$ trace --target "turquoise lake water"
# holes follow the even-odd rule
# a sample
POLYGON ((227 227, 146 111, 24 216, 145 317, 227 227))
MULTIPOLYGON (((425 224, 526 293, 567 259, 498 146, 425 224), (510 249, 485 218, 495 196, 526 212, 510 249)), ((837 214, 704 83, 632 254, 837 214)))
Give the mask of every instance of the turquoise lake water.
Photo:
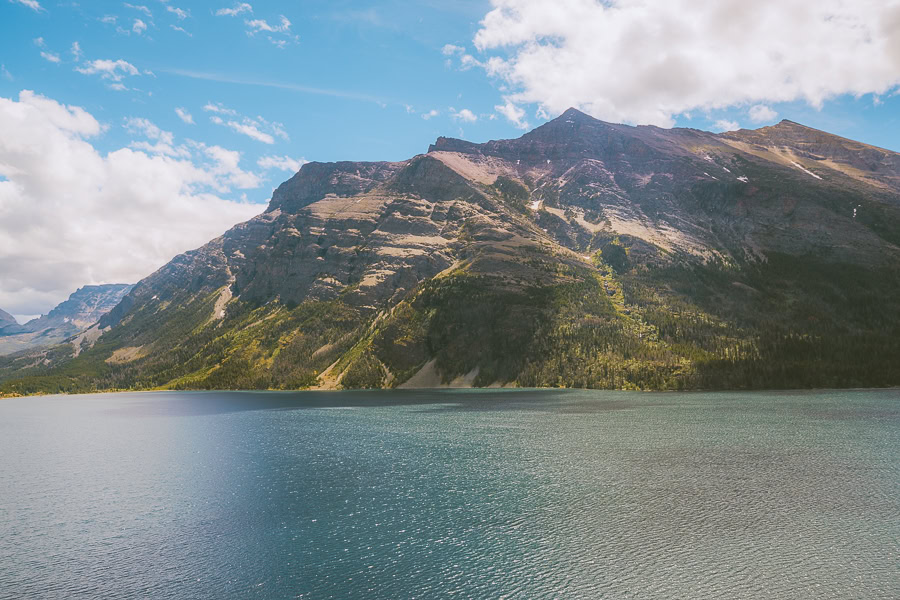
POLYGON ((775 393, 652 394, 607 392, 498 390, 322 393, 137 393, 0 400, 0 598, 219 599, 587 598, 900 599, 900 390, 775 393))

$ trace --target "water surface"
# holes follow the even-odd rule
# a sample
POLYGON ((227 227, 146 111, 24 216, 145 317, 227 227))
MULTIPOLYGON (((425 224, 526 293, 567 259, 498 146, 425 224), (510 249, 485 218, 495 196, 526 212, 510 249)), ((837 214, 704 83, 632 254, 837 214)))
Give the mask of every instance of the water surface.
POLYGON ((0 400, 0 599, 10 598, 482 598, 900 598, 900 391, 667 394, 501 390, 320 393, 141 393, 0 400))

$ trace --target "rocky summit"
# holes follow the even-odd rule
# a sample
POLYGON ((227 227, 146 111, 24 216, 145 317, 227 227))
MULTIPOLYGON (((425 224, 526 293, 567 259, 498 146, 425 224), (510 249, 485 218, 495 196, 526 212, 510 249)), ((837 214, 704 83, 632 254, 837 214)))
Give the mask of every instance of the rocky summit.
POLYGON ((478 144, 441 137, 423 154, 401 162, 309 163, 276 190, 266 211, 196 250, 181 255, 139 283, 97 324, 99 335, 44 351, 37 363, 34 354, 22 353, 0 362, 3 393, 110 389, 327 388, 493 386, 671 389, 881 386, 900 385, 900 155, 786 121, 770 127, 717 134, 697 130, 609 124, 572 109, 519 138, 478 144))

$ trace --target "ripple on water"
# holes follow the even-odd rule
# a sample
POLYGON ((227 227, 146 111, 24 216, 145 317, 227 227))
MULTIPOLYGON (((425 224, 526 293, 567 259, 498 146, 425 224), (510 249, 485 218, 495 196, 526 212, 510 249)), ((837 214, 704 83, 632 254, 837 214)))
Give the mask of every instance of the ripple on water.
POLYGON ((698 598, 900 598, 900 393, 890 391, 787 394, 646 394, 523 392, 373 395, 139 394, 14 400, 0 406, 0 598, 698 598))

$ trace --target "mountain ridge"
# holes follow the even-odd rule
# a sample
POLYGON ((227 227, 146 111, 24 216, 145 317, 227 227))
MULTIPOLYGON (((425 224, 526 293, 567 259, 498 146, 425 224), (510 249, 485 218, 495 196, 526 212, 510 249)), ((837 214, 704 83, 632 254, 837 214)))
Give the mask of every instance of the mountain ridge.
POLYGON ((39 347, 52 346, 81 333, 93 325, 104 315, 115 307, 127 294, 134 285, 128 284, 84 285, 75 291, 70 296, 47 313, 20 325, 2 327, 2 314, 0 314, 0 354, 8 354, 39 347))
POLYGON ((29 358, 0 364, 1 390, 11 393, 97 389, 395 387, 409 381, 467 382, 472 385, 568 386, 625 389, 667 389, 893 385, 900 383, 897 313, 900 296, 900 155, 792 124, 724 133, 608 124, 572 109, 519 138, 479 144, 443 137, 409 161, 310 163, 276 189, 265 211, 200 248, 180 256, 139 283, 99 324, 104 333, 76 357, 67 349, 49 352, 46 365, 28 369, 29 358))

